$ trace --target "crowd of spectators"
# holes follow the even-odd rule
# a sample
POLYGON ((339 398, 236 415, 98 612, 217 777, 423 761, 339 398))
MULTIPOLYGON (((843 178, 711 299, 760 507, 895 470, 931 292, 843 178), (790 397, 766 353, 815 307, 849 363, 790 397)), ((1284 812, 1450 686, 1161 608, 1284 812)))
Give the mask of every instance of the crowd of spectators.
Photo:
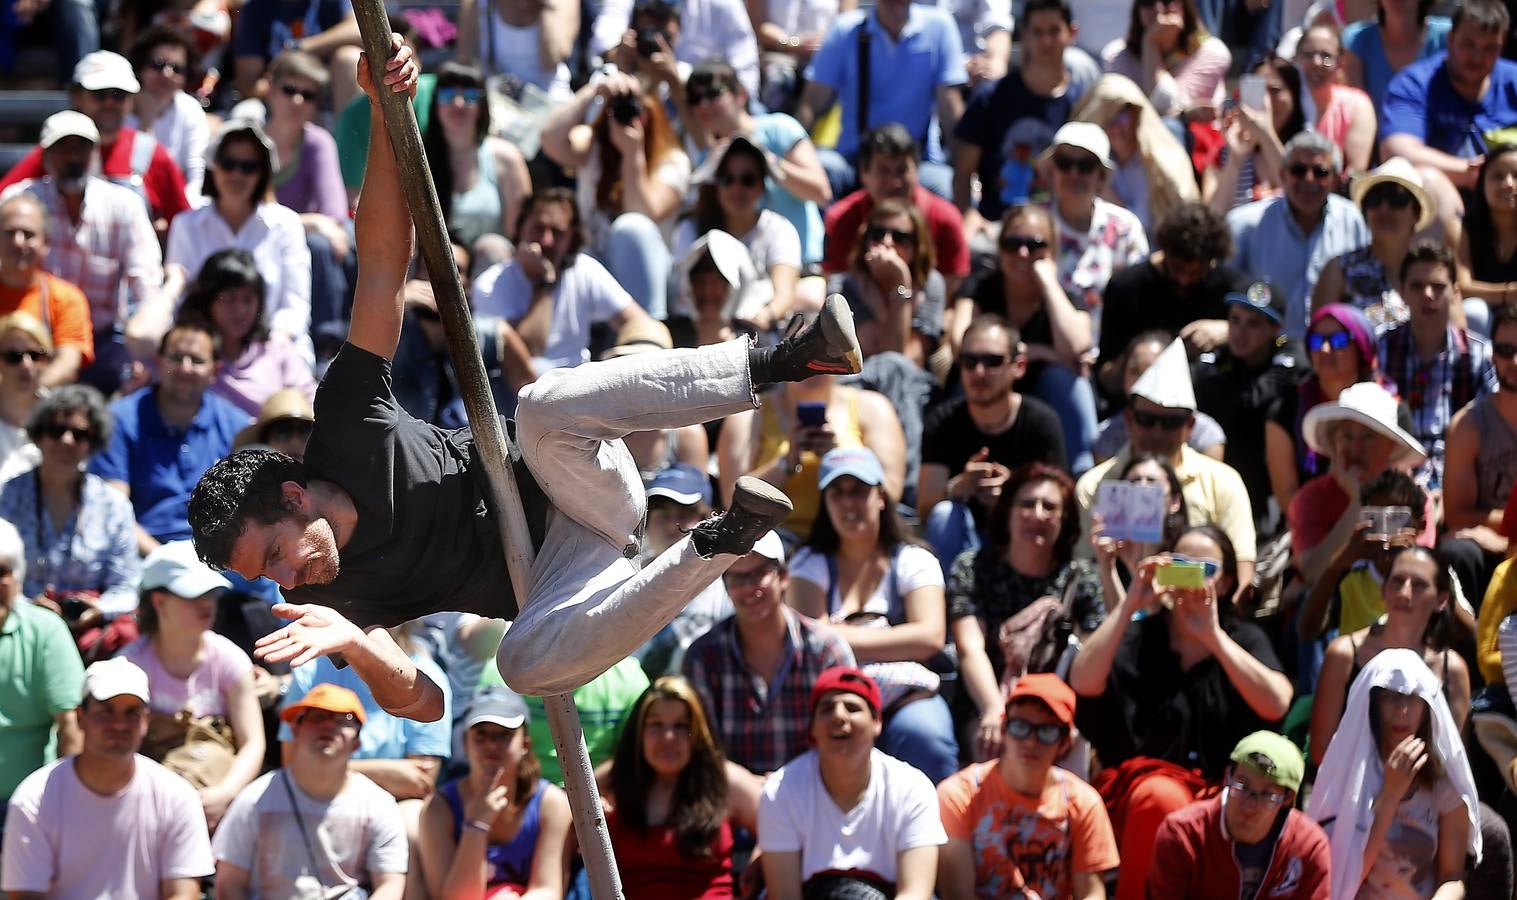
MULTIPOLYGON (((400 4, 393 20, 424 66, 412 102, 498 412, 551 369, 740 337, 771 345, 841 295, 857 324, 864 371, 760 388, 761 406, 704 425, 627 436, 648 497, 637 563, 654 561, 754 476, 785 491, 795 510, 636 652, 574 691, 628 898, 1515 898, 1511 826, 1517 819, 1517 168, 1515 12, 1500 0, 1022 0, 872 0, 466 0, 454 8, 400 4)), ((437 612, 388 634, 446 700, 435 722, 395 717, 340 659, 269 663, 258 642, 278 628, 279 584, 208 568, 189 541, 188 496, 206 469, 238 448, 304 454, 317 388, 344 340, 365 264, 354 225, 372 127, 351 0, 182 0, 102 12, 83 0, 0 0, 0 72, 26 47, 52 46, 69 107, 46 116, 0 182, 0 898, 176 897, 581 898, 590 892, 541 698, 513 693, 491 660, 509 624, 474 612, 437 612)), ((445 430, 468 425, 432 281, 415 261, 388 382, 405 415, 445 430)))

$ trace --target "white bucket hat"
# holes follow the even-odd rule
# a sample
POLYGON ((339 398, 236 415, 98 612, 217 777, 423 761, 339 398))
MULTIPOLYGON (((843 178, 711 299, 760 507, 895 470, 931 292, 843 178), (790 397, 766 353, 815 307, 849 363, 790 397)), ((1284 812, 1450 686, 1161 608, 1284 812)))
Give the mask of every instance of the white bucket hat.
POLYGON ((1396 443, 1399 447, 1392 463, 1419 465, 1426 457, 1426 451, 1417 439, 1399 427, 1397 420, 1398 400, 1376 382, 1360 382, 1343 389, 1336 401, 1320 403, 1307 412, 1302 425, 1303 435, 1309 447, 1317 453, 1332 456, 1325 427, 1335 422, 1348 421, 1364 425, 1396 443))

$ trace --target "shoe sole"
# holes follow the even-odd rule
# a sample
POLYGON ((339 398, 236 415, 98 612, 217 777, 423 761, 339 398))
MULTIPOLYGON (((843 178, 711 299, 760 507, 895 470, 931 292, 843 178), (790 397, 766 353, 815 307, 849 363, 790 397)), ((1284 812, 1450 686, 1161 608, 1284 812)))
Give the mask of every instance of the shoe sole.
POLYGON ((768 520, 773 524, 784 521, 793 511, 793 504, 786 494, 778 488, 760 479, 750 476, 742 476, 736 482, 731 506, 734 510, 740 507, 745 513, 768 520))
POLYGON ((812 361, 807 367, 815 371, 837 374, 857 374, 862 371, 862 356, 851 311, 845 300, 835 295, 828 298, 822 311, 820 324, 830 350, 838 351, 843 358, 842 364, 820 360, 812 361))

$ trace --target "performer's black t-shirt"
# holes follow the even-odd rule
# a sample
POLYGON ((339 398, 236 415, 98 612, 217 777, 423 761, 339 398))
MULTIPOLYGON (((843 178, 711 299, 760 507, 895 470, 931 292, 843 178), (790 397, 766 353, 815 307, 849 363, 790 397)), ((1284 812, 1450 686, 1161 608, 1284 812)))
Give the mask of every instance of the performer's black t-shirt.
POLYGON ((483 474, 472 465, 473 441, 469 428, 446 430, 419 421, 405 412, 393 397, 390 362, 351 344, 345 344, 330 365, 315 395, 315 425, 306 450, 305 463, 312 477, 334 483, 350 495, 357 511, 357 523, 349 542, 340 549, 340 573, 330 585, 307 585, 286 593, 290 602, 329 605, 361 627, 392 626, 438 611, 453 610, 512 620, 518 608, 494 522, 486 506, 483 474))

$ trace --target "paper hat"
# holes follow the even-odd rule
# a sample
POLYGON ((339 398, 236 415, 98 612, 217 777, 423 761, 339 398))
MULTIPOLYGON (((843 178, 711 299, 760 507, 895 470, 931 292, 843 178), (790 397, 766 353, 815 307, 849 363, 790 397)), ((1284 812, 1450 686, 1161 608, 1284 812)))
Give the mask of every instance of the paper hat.
POLYGON ((1162 407, 1194 411, 1197 407, 1190 373, 1189 364, 1183 341, 1177 337, 1158 356, 1137 381, 1130 392, 1131 396, 1144 398, 1162 407))

